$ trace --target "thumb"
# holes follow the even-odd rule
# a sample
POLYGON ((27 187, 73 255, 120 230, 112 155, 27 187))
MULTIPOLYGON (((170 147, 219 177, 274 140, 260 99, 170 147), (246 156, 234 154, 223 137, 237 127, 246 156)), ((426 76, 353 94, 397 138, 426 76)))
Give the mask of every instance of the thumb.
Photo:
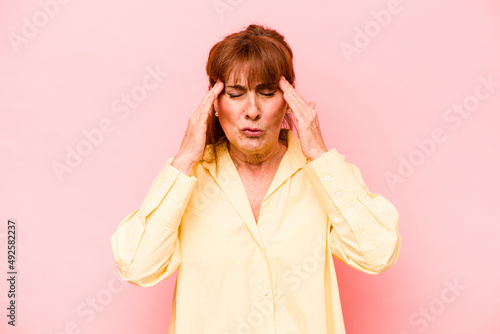
POLYGON ((316 102, 313 101, 306 104, 308 105, 313 109, 315 109, 316 105, 316 102))

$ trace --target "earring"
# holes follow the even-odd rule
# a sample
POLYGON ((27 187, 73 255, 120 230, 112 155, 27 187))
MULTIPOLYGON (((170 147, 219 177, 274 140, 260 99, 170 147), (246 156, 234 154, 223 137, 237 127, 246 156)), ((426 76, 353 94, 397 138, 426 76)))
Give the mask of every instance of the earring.
POLYGON ((218 112, 216 110, 215 115, 217 118, 218 116, 218 112))
POLYGON ((289 108, 288 107, 287 113, 291 113, 292 110, 289 108))

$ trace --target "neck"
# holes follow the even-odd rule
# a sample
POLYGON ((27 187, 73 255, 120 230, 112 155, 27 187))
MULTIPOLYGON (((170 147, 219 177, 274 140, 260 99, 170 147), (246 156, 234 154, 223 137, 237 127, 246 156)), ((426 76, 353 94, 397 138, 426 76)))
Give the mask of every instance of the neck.
POLYGON ((228 141, 228 148, 229 154, 233 161, 235 165, 238 169, 243 169, 250 172, 259 172, 273 167, 281 161, 281 159, 286 151, 287 147, 283 142, 279 141, 277 145, 273 145, 273 147, 267 151, 262 153, 248 154, 239 151, 228 141))

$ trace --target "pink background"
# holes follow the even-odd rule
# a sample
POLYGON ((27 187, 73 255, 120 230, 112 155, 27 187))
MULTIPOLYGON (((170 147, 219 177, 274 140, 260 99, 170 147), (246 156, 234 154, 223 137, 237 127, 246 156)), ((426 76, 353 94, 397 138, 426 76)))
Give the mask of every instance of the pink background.
POLYGON ((18 272, 17 327, 7 326, 6 309, 8 301, 6 279, 1 279, 1 333, 167 333, 176 274, 150 289, 119 283, 109 239, 121 220, 140 205, 154 178, 169 158, 177 153, 188 119, 206 93, 208 82, 204 69, 210 47, 226 35, 255 22, 268 25, 284 34, 294 52, 298 91, 307 101, 315 101, 324 138, 329 149, 335 147, 361 169, 368 187, 392 201, 401 214, 402 249, 396 266, 377 276, 365 274, 336 261, 347 333, 351 334, 474 333, 499 333, 500 268, 498 264, 500 221, 496 210, 500 185, 499 171, 500 43, 500 5, 495 0, 465 1, 244 1, 240 0, 200 1, 67 1, 45 0, 0 2, 0 107, 2 118, 0 133, 1 165, 0 188, 2 276, 7 276, 6 225, 9 218, 17 221, 18 272), (52 165, 64 164, 68 151, 78 149, 86 154, 58 178, 52 165), (155 88, 140 88, 149 68, 164 72, 155 88), (395 185, 386 180, 389 173, 397 174, 402 160, 410 161, 395 185), (120 98, 132 93, 137 103, 128 109, 120 98), (462 117, 449 109, 464 102, 468 109, 462 117), (94 144, 89 146, 84 132, 94 133, 94 144), (359 52, 346 55, 341 49, 351 46, 359 52), (488 90, 480 79, 496 81, 488 90), (218 12, 215 5, 225 5, 225 12, 218 12), (391 9, 390 20, 383 14, 375 15, 391 9), (97 134, 100 123, 107 133, 97 134), (366 28, 370 36, 359 37, 366 28), (427 143, 421 150, 416 142, 427 143))

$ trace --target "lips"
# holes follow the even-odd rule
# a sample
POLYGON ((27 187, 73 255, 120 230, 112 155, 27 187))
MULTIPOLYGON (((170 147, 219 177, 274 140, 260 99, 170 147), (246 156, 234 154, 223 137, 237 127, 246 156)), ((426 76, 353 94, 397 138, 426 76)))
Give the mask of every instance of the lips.
POLYGON ((244 134, 250 137, 256 137, 260 136, 263 132, 263 130, 258 128, 253 128, 245 127, 247 128, 243 128, 242 131, 244 134))
POLYGON ((246 127, 241 130, 243 131, 247 130, 254 131, 263 131, 263 130, 259 128, 254 128, 246 127))

